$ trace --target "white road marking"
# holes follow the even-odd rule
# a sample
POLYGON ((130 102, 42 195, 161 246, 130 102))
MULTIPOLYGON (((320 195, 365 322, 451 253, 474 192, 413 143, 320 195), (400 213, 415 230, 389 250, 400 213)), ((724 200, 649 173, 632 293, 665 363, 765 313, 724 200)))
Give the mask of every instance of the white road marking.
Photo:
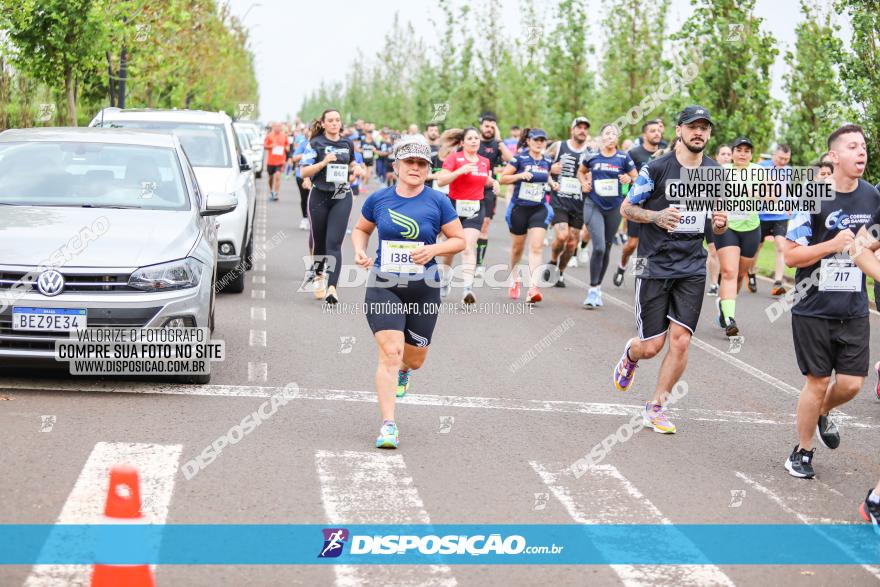
MULTIPOLYGON (((638 523, 672 525, 671 521, 627 479, 614 466, 606 464, 596 466, 577 481, 569 472, 553 473, 538 462, 530 461, 531 466, 574 521, 579 524, 631 524, 638 523)), ((664 584, 701 586, 708 585, 733 587, 734 583, 720 568, 713 564, 671 565, 631 565, 611 564, 610 566, 619 577, 623 584, 629 587, 664 584)), ((603 532, 607 540, 594 542, 593 546, 601 553, 613 559, 616 552, 632 549, 634 537, 628 534, 621 534, 617 541, 603 532)), ((697 547, 683 537, 676 544, 663 546, 668 549, 679 545, 689 557, 702 556, 697 547)), ((643 544, 646 549, 656 548, 656 544, 643 544)))
POLYGON ((264 290, 258 289, 254 289, 252 290, 251 291, 251 295, 252 299, 265 299, 266 297, 266 291, 264 290))
POLYGON ((267 347, 267 332, 264 330, 257 330, 251 329, 249 332, 249 345, 252 346, 267 347))
MULTIPOLYGON (((8 380, 0 384, 0 390, 18 390, 161 394, 245 398, 266 398, 279 393, 288 396, 290 392, 284 392, 282 387, 213 385, 191 385, 131 382, 122 387, 114 382, 98 382, 61 381, 46 385, 37 384, 24 380, 8 380)), ((558 401, 508 398, 414 394, 408 396, 402 403, 414 406, 489 409, 552 413, 574 413, 625 418, 645 408, 641 405, 619 404, 592 402, 558 401)), ((794 426, 796 414, 768 414, 757 412, 732 411, 690 408, 676 408, 668 410, 677 418, 693 421, 745 424, 794 426)), ((376 403, 375 391, 317 389, 301 389, 291 398, 320 401, 344 401, 376 403)), ((839 416, 838 423, 853 429, 879 429, 880 425, 871 418, 859 420, 849 416, 839 416)))
MULTIPOLYGON (((691 339, 692 344, 697 347, 760 380, 795 398, 800 395, 800 390, 757 368, 718 349, 712 345, 694 336, 691 339)), ((634 312, 634 306, 603 291, 603 299, 607 299, 630 312, 634 312)), ((586 283, 567 275, 566 280, 576 285, 588 287, 586 283)))
MULTIPOLYGON (((109 470, 114 464, 125 463, 135 466, 139 472, 143 516, 147 524, 164 524, 167 518, 182 449, 181 445, 100 442, 95 445, 57 519, 56 524, 97 524, 104 523, 103 513, 109 485, 109 470)), ((91 565, 35 565, 24 583, 25 587, 51 587, 86 586, 90 583, 91 565)))
MULTIPOLYGON (((821 528, 816 525, 823 524, 851 524, 851 521, 842 521, 825 518, 817 518, 808 516, 787 505, 785 500, 770 489, 751 478, 747 475, 737 471, 735 475, 747 484, 761 493, 781 508, 784 512, 795 517, 802 523, 809 526, 827 540, 836 543, 839 548, 845 552, 849 553, 849 549, 845 545, 841 544, 823 532, 821 528)), ((880 567, 863 564, 862 567, 880 581, 880 567)), ((801 480, 796 480, 797 486, 803 490, 807 490, 803 486, 808 483, 801 480)))
POLYGON ((265 272, 266 270, 266 264, 264 263, 259 263, 254 265, 254 271, 259 272, 265 272))
MULTIPOLYGON (((374 452, 317 450, 315 460, 321 488, 322 500, 328 523, 333 526, 344 526, 350 524, 430 524, 430 519, 412 479, 408 473, 402 455, 374 452)), ((406 567, 393 565, 381 566, 368 565, 360 566, 340 565, 335 567, 337 585, 412 585, 453 586, 457 584, 450 568, 444 565, 410 566, 406 567)))
POLYGON ((264 275, 252 275, 252 283, 255 284, 266 284, 266 276, 264 275))
POLYGON ((268 371, 268 365, 264 362, 254 363, 256 362, 248 362, 248 381, 255 382, 263 382, 267 381, 268 371))
POLYGON ((267 319, 266 314, 266 307, 250 307, 250 313, 251 319, 257 321, 264 321, 267 319))

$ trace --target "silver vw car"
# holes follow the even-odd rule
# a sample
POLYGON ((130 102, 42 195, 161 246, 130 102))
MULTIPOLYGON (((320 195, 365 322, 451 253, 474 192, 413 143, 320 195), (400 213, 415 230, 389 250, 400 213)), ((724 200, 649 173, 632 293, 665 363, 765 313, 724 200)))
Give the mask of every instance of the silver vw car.
POLYGON ((8 130, 0 134, 0 364, 14 359, 54 359, 54 340, 68 337, 69 330, 90 327, 212 327, 218 254, 215 216, 235 210, 238 197, 227 193, 202 194, 180 142, 173 135, 131 130, 80 128, 8 130))

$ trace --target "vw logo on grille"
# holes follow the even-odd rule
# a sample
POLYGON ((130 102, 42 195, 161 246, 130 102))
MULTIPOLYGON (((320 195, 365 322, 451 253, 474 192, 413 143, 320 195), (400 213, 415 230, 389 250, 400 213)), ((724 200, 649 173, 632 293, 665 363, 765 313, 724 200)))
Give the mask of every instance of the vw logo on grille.
POLYGON ((47 270, 40 274, 37 280, 37 288, 39 292, 46 296, 55 296, 59 294, 63 291, 65 282, 62 274, 55 270, 47 270))

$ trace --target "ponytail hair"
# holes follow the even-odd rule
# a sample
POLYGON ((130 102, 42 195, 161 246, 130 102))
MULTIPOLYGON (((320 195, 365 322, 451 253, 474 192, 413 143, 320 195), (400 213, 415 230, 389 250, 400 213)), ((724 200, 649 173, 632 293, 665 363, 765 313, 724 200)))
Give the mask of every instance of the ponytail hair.
POLYGON ((325 118, 328 113, 333 112, 340 112, 334 108, 330 108, 325 110, 324 110, 318 118, 314 120, 310 128, 310 139, 325 134, 325 130, 323 124, 325 118))
POLYGON ((442 161, 450 154, 461 149, 464 139, 468 132, 472 131, 479 134, 479 131, 473 127, 468 127, 461 129, 455 128, 449 129, 443 132, 440 137, 440 142, 441 146, 437 157, 442 161))
POLYGON ((531 127, 527 127, 522 129, 520 137, 516 147, 514 155, 520 151, 528 146, 528 140, 530 132, 532 129, 531 127))

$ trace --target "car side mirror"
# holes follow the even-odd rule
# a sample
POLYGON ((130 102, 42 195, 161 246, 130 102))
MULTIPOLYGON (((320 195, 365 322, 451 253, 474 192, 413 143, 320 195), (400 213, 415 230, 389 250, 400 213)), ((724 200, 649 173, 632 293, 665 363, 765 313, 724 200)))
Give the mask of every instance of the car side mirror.
POLYGON ((239 165, 240 171, 246 172, 251 170, 252 168, 251 164, 248 161, 245 155, 242 153, 240 157, 239 165))
POLYGON ((207 194, 206 199, 206 209, 200 212, 201 216, 215 216, 225 214, 235 210, 238 204, 238 196, 234 193, 212 192, 207 194))

